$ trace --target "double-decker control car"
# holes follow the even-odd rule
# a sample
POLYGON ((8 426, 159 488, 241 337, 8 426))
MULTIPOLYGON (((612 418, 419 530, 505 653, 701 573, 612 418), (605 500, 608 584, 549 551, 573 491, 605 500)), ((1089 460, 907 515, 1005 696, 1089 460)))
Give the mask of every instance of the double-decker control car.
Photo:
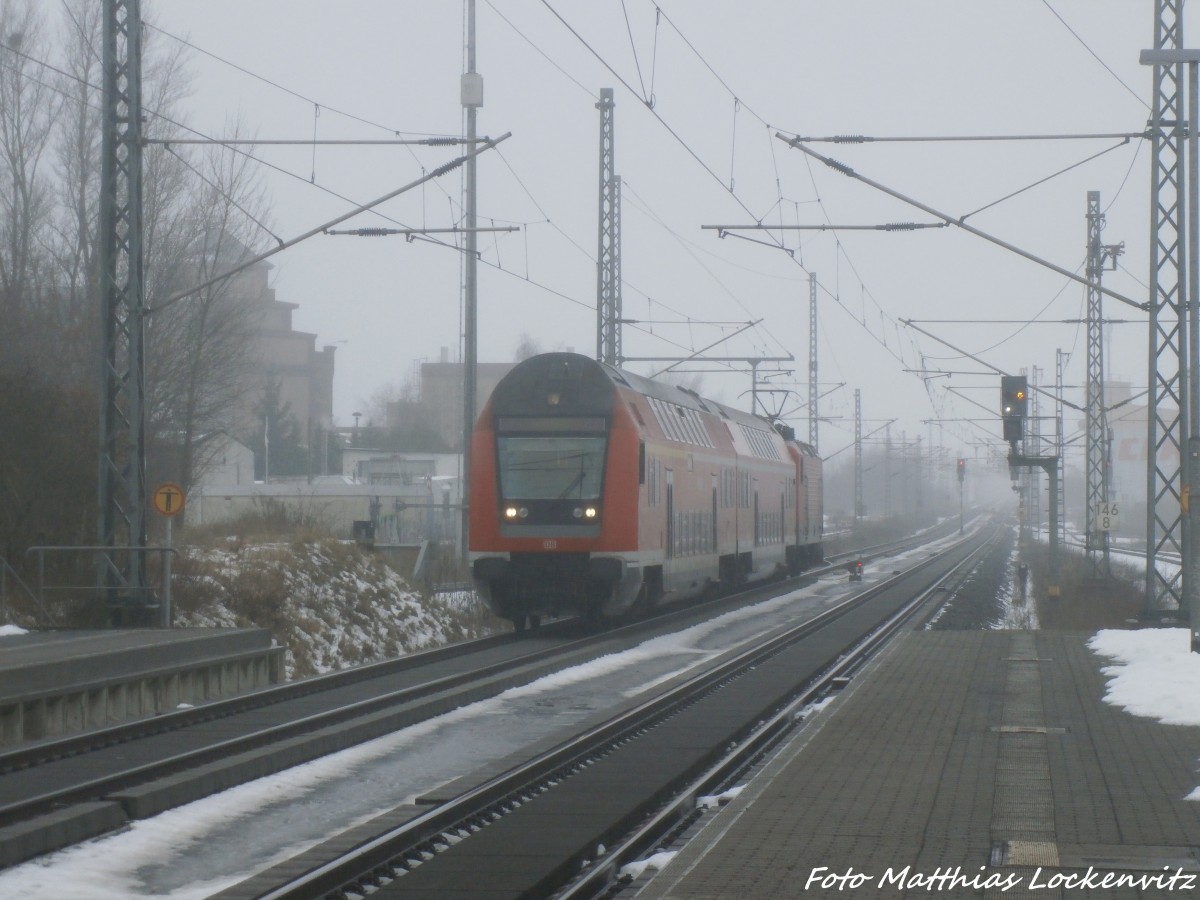
POLYGON ((596 621, 620 616, 635 607, 696 596, 713 587, 733 585, 779 573, 796 573, 822 559, 822 462, 811 447, 795 440, 790 429, 704 398, 684 388, 642 377, 573 353, 547 353, 522 361, 498 384, 474 428, 470 478, 470 557, 475 585, 493 611, 520 629, 538 624, 543 616, 580 615, 596 621))

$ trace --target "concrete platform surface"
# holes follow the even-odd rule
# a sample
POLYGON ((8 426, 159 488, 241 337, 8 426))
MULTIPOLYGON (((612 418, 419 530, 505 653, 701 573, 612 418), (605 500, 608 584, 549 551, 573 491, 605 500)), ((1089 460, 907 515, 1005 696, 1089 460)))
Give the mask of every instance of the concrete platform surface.
POLYGON ((1164 725, 1103 703, 1105 661, 1085 647, 1090 634, 1028 631, 913 631, 892 642, 839 697, 765 763, 734 801, 694 826, 692 837, 663 871, 645 877, 621 896, 697 900, 817 897, 1135 898, 1200 896, 1200 803, 1183 799, 1200 784, 1200 727, 1164 725))
POLYGON ((181 703, 198 704, 282 681, 285 648, 275 645, 267 629, 175 629, 118 629, 83 631, 48 631, 0 637, 0 747, 50 738, 171 710, 181 703))
POLYGON ((16 698, 28 698, 43 692, 57 692, 68 686, 84 686, 122 676, 205 663, 236 655, 267 652, 273 640, 266 629, 181 628, 177 629, 123 629, 46 631, 0 637, 0 701, 16 698))

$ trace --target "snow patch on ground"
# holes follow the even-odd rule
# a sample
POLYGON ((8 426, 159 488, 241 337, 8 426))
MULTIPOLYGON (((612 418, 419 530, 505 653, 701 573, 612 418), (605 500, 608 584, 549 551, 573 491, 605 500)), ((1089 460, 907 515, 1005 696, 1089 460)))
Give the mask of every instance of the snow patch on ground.
POLYGON ((998 630, 1038 630, 1040 626, 1037 616, 1036 608, 1029 591, 1023 597, 1017 585, 1020 560, 1019 544, 1014 542, 1007 565, 1007 571, 1014 574, 1011 578, 1003 580, 999 587, 999 597, 1002 611, 1000 619, 991 627, 998 630))
POLYGON ((1136 715, 1153 718, 1166 724, 1181 725, 1200 725, 1200 654, 1190 653, 1190 636, 1187 628, 1170 629, 1106 630, 1098 632, 1088 643, 1090 650, 1114 660, 1114 664, 1103 667, 1101 671, 1109 679, 1105 701, 1136 715))
POLYGON ((423 597, 380 557, 364 553, 351 543, 327 540, 188 549, 176 567, 177 627, 266 627, 288 650, 285 665, 288 678, 324 673, 358 663, 402 655, 479 635, 473 613, 474 597, 423 597))
POLYGON ((729 789, 719 794, 702 796, 696 799, 696 807, 702 809, 710 809, 716 807, 725 805, 738 796, 744 789, 745 785, 740 785, 729 789))
POLYGON ((646 859, 630 863, 622 867, 619 874, 622 879, 636 880, 648 869, 660 870, 668 864, 676 855, 676 851, 665 851, 652 855, 646 859))
MULTIPOLYGON (((1107 630, 1097 633, 1087 644, 1093 651, 1114 660, 1114 664, 1103 667, 1101 671, 1109 680, 1104 700, 1135 715, 1152 718, 1166 724, 1200 726, 1200 655, 1190 651, 1190 632, 1185 628, 1147 629, 1131 631, 1107 630)), ((1200 801, 1200 786, 1185 796, 1187 800, 1200 801)))

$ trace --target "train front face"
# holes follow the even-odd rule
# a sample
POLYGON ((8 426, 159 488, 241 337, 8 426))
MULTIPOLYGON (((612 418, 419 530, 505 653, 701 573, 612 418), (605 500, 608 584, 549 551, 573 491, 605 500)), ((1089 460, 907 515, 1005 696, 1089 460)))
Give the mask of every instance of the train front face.
POLYGON ((495 613, 521 627, 540 616, 581 615, 593 618, 618 615, 634 603, 641 586, 641 568, 637 561, 638 433, 608 369, 586 357, 564 352, 534 356, 515 367, 497 386, 476 427, 472 448, 470 515, 470 555, 475 586, 495 613))

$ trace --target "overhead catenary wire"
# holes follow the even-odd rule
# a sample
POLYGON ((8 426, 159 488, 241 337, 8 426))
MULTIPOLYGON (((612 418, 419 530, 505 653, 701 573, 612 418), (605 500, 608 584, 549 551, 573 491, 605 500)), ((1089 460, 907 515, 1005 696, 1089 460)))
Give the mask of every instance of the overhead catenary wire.
MULTIPOLYGON (((264 83, 270 84, 294 96, 307 102, 314 102, 314 109, 319 109, 321 104, 318 104, 314 101, 307 97, 289 89, 271 80, 252 72, 244 67, 238 65, 215 54, 209 53, 199 48, 187 41, 184 41, 171 34, 167 32, 163 31, 163 33, 177 40, 181 40, 181 42, 190 46, 200 51, 205 53, 215 59, 222 62, 232 66, 234 68, 260 80, 264 81, 264 83)), ((382 126, 377 123, 371 122, 367 120, 360 116, 356 116, 352 114, 347 113, 343 110, 341 110, 331 107, 326 107, 326 108, 349 117, 365 123, 374 125, 381 128, 386 128, 386 126, 382 126)), ((506 18, 502 15, 495 9, 494 4, 488 3, 489 7, 491 8, 508 24, 520 35, 527 40, 528 40, 521 32, 512 25, 511 21, 506 18)), ((671 25, 682 38, 683 36, 676 25, 675 27, 673 22, 670 22, 671 25)), ((693 49, 693 52, 696 52, 694 46, 685 38, 683 38, 685 42, 693 49)), ((657 43, 657 21, 661 18, 656 15, 656 45, 657 43)), ((315 165, 314 168, 314 172, 313 176, 309 180, 315 184, 315 165)), ((705 61, 705 63, 711 71, 713 71, 714 75, 716 74, 714 69, 705 61)), ((392 132, 398 134, 402 132, 391 129, 386 129, 392 132)), ((724 84, 723 80, 718 77, 718 80, 721 80, 723 85, 724 84)), ((643 95, 645 94, 645 90, 643 86, 643 95)), ((564 71, 566 75, 565 71, 558 67, 560 71, 564 71)), ((757 115, 750 110, 751 114, 757 115)), ((886 342, 880 342, 883 343, 886 347, 886 342)), ((758 117, 762 122, 761 117, 758 117)), ((657 47, 656 49, 656 55, 657 53, 657 47)), ((548 59, 550 57, 545 57, 548 59)), ((502 267, 498 267, 502 269, 503 271, 502 267)), ((561 229, 558 230, 561 232, 561 229)))
POLYGON ((1149 110, 1151 106, 1103 61, 1097 53, 1088 45, 1074 28, 1050 5, 1049 0, 1042 0, 1043 4, 1054 16, 1101 66, 1132 96, 1140 103, 1149 110))
MULTIPOLYGON (((1075 140, 1110 139, 1114 138, 1121 139, 1123 143, 1131 139, 1146 136, 1143 132, 1110 132, 1106 133, 1085 134, 1075 135, 999 135, 967 136, 947 136, 939 138, 937 137, 904 137, 896 138, 896 140, 907 141, 932 140, 962 140, 966 141, 977 140, 1046 140, 1054 139, 1075 140)), ((709 69, 713 74, 720 81, 729 93, 737 99, 737 96, 732 89, 720 79, 720 77, 712 67, 686 38, 680 31, 680 36, 684 39, 685 43, 691 48, 696 55, 709 69)), ((889 319, 880 306, 880 315, 884 317, 885 321, 890 321, 893 326, 899 335, 899 323, 894 319, 889 319)), ((866 324, 865 319, 860 321, 858 316, 853 316, 870 334, 872 329, 866 324)), ((1084 44, 1085 48, 1103 65, 1103 61, 1095 53, 1091 48, 1084 44)), ((799 263, 803 266, 803 260, 796 257, 796 251, 788 250, 789 254, 799 263)), ((838 292, 829 292, 833 299, 841 305, 840 297, 838 296, 838 292)), ((1131 160, 1130 169, 1126 174, 1126 182, 1136 159, 1138 153, 1134 153, 1134 161, 1131 160)), ((1078 36, 1070 26, 1059 16, 1060 21, 1079 39, 1078 36)), ((814 192, 818 197, 819 203, 819 192, 816 188, 816 184, 813 180, 814 192)), ((839 255, 843 255, 843 249, 839 241, 838 249, 839 255)), ((1105 64, 1105 68, 1116 77, 1110 68, 1105 64)), ((878 340, 886 346, 886 340, 882 340, 877 337, 878 340)), ((812 177, 811 165, 809 168, 810 178, 812 177)), ((778 184, 778 169, 776 164, 777 180, 778 184)), ((1007 197, 995 202, 1001 202, 1005 199, 1010 199, 1007 197)), ((775 159, 773 151, 772 152, 772 161, 775 159)), ((822 284, 822 290, 828 290, 822 284)), ((1121 83, 1128 91, 1128 86, 1121 83)), ((772 230, 764 226, 764 230, 772 230)), ((758 243, 767 243, 760 241, 754 241, 758 243)), ((819 227, 812 230, 821 230, 819 227)), ((676 26, 671 22, 672 28, 676 26)), ((839 137, 833 140, 841 140, 839 137)), ((1122 187, 1126 183, 1123 180, 1122 187)), ((873 296, 871 302, 875 302, 873 296)), ((857 140, 864 140, 862 137, 857 140)), ((773 242, 770 246, 775 246, 773 242)), ((1140 150, 1140 141, 1138 147, 1140 150)), ((780 195, 783 192, 779 191, 780 195)), ((864 289, 865 292, 865 285, 863 285, 864 289)), ((1079 40, 1083 43, 1082 39, 1079 40)))
MULTIPOLYGON (((717 173, 679 133, 668 123, 654 106, 647 104, 648 110, 666 131, 705 172, 724 189, 731 198, 755 221, 759 220, 734 190, 725 185, 724 181, 717 173)), ((542 4, 580 44, 634 96, 640 96, 638 92, 551 4, 548 0, 541 0, 542 4)), ((694 47, 668 18, 670 24, 721 84, 734 98, 738 96, 694 47)), ((903 364, 904 358, 898 355, 860 319, 852 316, 882 348, 903 364)), ((742 103, 749 113, 761 122, 768 124, 761 116, 742 103)), ((792 254, 793 261, 808 275, 808 269, 792 254)), ((780 241, 770 244, 778 249, 788 250, 780 241)), ((841 299, 830 291, 831 297, 841 306, 841 299)), ((872 303, 878 305, 872 294, 872 303)))
MULTIPOLYGON (((875 304, 880 311, 880 315, 885 315, 884 310, 883 312, 882 306, 881 308, 876 300, 875 302, 874 296, 867 291, 865 285, 863 285, 863 296, 868 297, 869 297, 871 302, 875 304)), ((853 315, 857 322, 861 320, 865 322, 865 321, 867 317, 865 314, 861 317, 857 316, 859 315, 853 315)), ((559 231, 559 233, 561 233, 566 234, 560 230, 556 224, 551 223, 555 229, 559 231)), ((644 83, 643 81, 642 95, 646 95, 646 88, 644 83)), ((872 321, 870 326, 878 327, 876 322, 872 321)), ((491 3, 487 4, 494 10, 495 8, 491 3)), ((650 95, 648 96, 652 96, 653 90, 651 86, 650 95)), ((661 9, 660 11, 656 6, 656 11, 661 14, 661 9)), ((498 266, 496 267, 500 269, 503 271, 503 267, 502 266, 498 266)), ((886 346, 886 338, 885 338, 883 339, 882 339, 886 346)), ((673 22, 672 21, 670 26, 675 27, 673 22)), ((884 329, 885 333, 887 332, 886 326, 884 329)), ((880 338, 876 338, 877 340, 881 340, 880 338)), ((631 36, 631 43, 632 41, 632 34, 631 36)), ((547 217, 547 222, 549 222, 549 220, 547 217)), ((868 327, 865 325, 864 323, 864 327, 868 327)), ((895 324, 893 319, 893 324, 895 324)), ((656 31, 656 35, 657 37, 657 33, 656 31)), ((772 142, 772 146, 773 148, 773 144, 772 142)), ((731 176, 732 178, 732 174, 731 172, 731 176)), ((843 252, 845 251, 840 251, 843 252)), ((873 316, 872 319, 874 318, 873 316)))
POLYGON ((469 160, 510 137, 512 133, 507 133, 491 140, 487 144, 441 166, 418 179, 354 209, 282 243, 278 247, 247 260, 205 282, 172 295, 154 307, 147 309, 147 314, 159 311, 215 283, 226 279, 286 249, 325 231, 334 226, 412 189, 429 180, 437 178, 459 167, 469 160))
MULTIPOLYGON (((828 166, 848 177, 856 179, 891 196, 964 230, 1071 279, 1085 283, 1078 275, 966 223, 961 219, 941 212, 919 201, 909 197, 859 173, 848 166, 816 152, 797 140, 781 133, 776 136, 796 149, 824 163, 828 166)), ((1113 298, 1143 311, 1147 311, 1147 304, 1134 301, 1111 289, 1099 286, 1097 290, 1113 298)))
MULTIPOLYGON (((317 105, 317 101, 288 87, 197 45, 186 39, 148 22, 143 22, 143 26, 151 29, 195 51, 308 104, 317 105)), ((423 134, 427 136, 440 136, 433 132, 400 131, 358 115, 322 102, 321 107, 328 111, 366 125, 396 134, 423 134)))
MULTIPOLYGON (((379 129, 384 130, 396 135, 422 133, 398 130, 326 103, 321 103, 306 95, 293 90, 275 81, 221 56, 206 50, 161 28, 155 28, 161 33, 201 53, 246 75, 284 92, 304 102, 313 104, 314 109, 322 109, 379 129)), ((442 135, 435 135, 425 132, 426 137, 412 140, 385 141, 381 140, 335 141, 311 141, 296 141, 297 144, 312 144, 314 148, 319 145, 329 145, 362 143, 363 144, 383 144, 392 143, 404 145, 425 145, 436 146, 454 143, 466 143, 465 139, 442 135)), ((488 0, 483 1, 520 37, 540 52, 539 48, 526 36, 488 0)), ((560 292, 538 283, 527 275, 522 280, 539 286, 553 295, 570 300, 578 305, 594 308, 594 305, 575 300, 560 292)), ((591 96, 596 95, 574 79, 544 53, 543 57, 577 85, 591 96)), ((573 240, 547 216, 546 221, 573 244, 578 247, 578 243, 573 240)), ((518 273, 511 272, 499 264, 493 264, 484 260, 485 264, 502 272, 520 277, 518 273)), ((255 142, 247 141, 238 141, 242 143, 285 144, 292 141, 278 141, 264 140, 255 142)), ((500 154, 512 174, 516 177, 516 172, 508 161, 500 154)), ((316 186, 314 165, 313 176, 306 180, 316 186)), ((652 335, 673 345, 674 341, 667 341, 662 335, 652 335)), ((523 189, 533 199, 526 186, 517 178, 523 189)), ((391 221, 390 217, 385 216, 373 210, 375 214, 391 221)), ((430 241, 443 246, 450 246, 438 241, 430 241)), ((209 139, 216 143, 227 143, 216 139, 209 139)), ((277 167, 273 167, 280 171, 285 171, 277 167)), ((624 278, 623 283, 629 285, 624 278)), ((341 196, 332 192, 334 196, 341 196)), ((536 206, 541 207, 534 201, 536 206)), ((406 223, 395 223, 402 225, 406 223)))
MULTIPOLYGON (((338 200, 358 206, 359 202, 319 183, 311 183, 307 177, 257 157, 232 144, 230 150, 280 174, 312 186, 318 190, 338 200)), ((484 264, 510 275, 555 296, 585 308, 594 309, 594 305, 579 300, 528 277, 523 277, 483 260, 484 264)), ((100 87, 54 65, 20 51, 13 51, 29 61, 93 91, 100 92, 100 87)), ((219 144, 224 142, 209 136, 186 124, 152 109, 144 109, 145 113, 192 134, 197 135, 196 143, 219 144)), ((14 68, 0 59, 0 67, 16 72, 69 99, 79 100, 57 86, 14 68)), ((403 227, 404 223, 375 209, 370 209, 369 213, 403 227)), ((89 109, 102 111, 102 106, 82 100, 89 109)), ((431 240, 427 242, 452 249, 458 248, 440 241, 431 240)), ((660 340, 682 349, 687 347, 660 336, 660 340)), ((171 144, 183 142, 177 139, 164 139, 153 143, 171 144)))
POLYGON ((853 135, 808 136, 786 129, 782 129, 795 135, 796 140, 808 143, 861 144, 874 143, 944 143, 967 142, 1025 142, 1109 139, 1126 141, 1141 138, 1150 138, 1151 134, 1148 130, 1133 132, 1030 134, 968 135, 941 135, 935 136, 901 135, 883 136, 853 135))
POLYGON ((269 235, 281 246, 284 242, 278 235, 257 217, 225 192, 223 188, 214 182, 189 161, 175 151, 168 143, 164 143, 164 150, 170 154, 211 188, 223 197, 252 222, 269 235))
MULTIPOLYGON (((177 144, 211 144, 224 146, 231 151, 285 176, 310 185, 336 199, 350 204, 408 230, 406 223, 397 220, 375 209, 364 209, 359 202, 310 179, 240 149, 238 144, 255 143, 251 140, 214 138, 184 123, 153 109, 144 108, 144 113, 194 135, 195 139, 181 138, 149 139, 147 143, 166 145, 177 144)), ((482 259, 483 264, 501 273, 518 279, 542 291, 565 301, 586 309, 595 310, 595 304, 580 300, 530 277, 504 268, 498 264, 482 259)), ((308 103, 318 104, 309 98, 245 68, 207 51, 162 29, 155 28, 160 32, 199 52, 308 103)), ((55 73, 92 91, 100 92, 101 87, 50 63, 32 56, 16 48, 11 48, 14 53, 42 68, 55 73)), ((351 143, 386 143, 407 145, 422 144, 433 146, 445 146, 469 143, 464 139, 453 136, 426 133, 427 137, 418 140, 356 141, 351 143)), ((0 66, 48 88, 66 98, 81 102, 90 109, 102 111, 101 105, 83 100, 65 92, 59 86, 37 78, 30 73, 16 68, 0 59, 0 66)), ((629 326, 681 351, 688 351, 690 347, 634 322, 628 322, 629 326)), ((394 134, 411 134, 415 132, 403 132, 325 104, 325 109, 394 134)), ((255 219, 250 219, 266 230, 277 243, 277 248, 266 255, 271 255, 297 243, 298 239, 285 242, 255 219)), ((184 298, 177 296, 169 298, 154 308, 159 309, 184 298)), ((460 249, 440 241, 426 238, 427 242, 452 249, 460 249)), ((223 280, 234 272, 225 272, 214 280, 223 280)), ((76 27, 82 33, 82 26, 71 15, 76 27)), ((562 230, 553 226, 565 237, 578 247, 562 230)), ((419 181, 423 185, 431 181, 427 176, 419 181)), ((491 140, 485 137, 477 139, 476 143, 491 140)), ((193 166, 187 165, 196 175, 200 174, 193 166)), ((298 141, 297 144, 311 144, 313 141, 298 141)), ((509 165, 510 170, 516 178, 516 171, 509 165)), ((262 141, 258 143, 275 143, 271 141, 262 141)), ((319 143, 341 143, 336 141, 319 143)), ((203 285, 192 290, 203 289, 203 285)), ((452 203, 453 198, 446 194, 452 203)))

